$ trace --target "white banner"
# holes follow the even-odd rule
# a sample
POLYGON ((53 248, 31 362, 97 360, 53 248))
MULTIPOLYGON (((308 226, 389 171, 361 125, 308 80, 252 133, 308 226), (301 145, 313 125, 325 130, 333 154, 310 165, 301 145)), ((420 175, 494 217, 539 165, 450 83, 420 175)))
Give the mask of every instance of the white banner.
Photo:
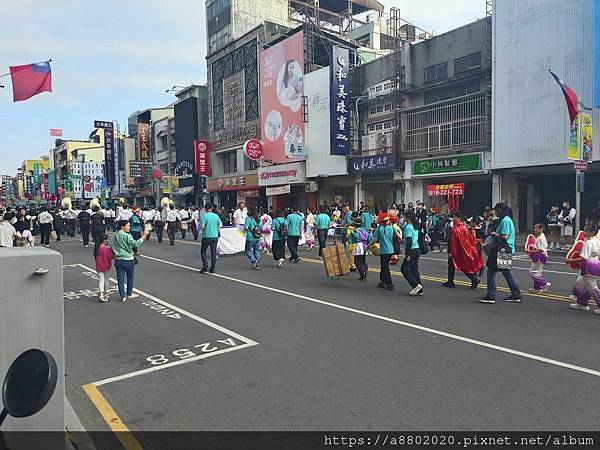
MULTIPOLYGON (((240 253, 245 251, 246 234, 243 230, 243 225, 238 227, 231 227, 223 228, 219 231, 221 235, 218 241, 218 254, 225 255, 240 253)), ((300 245, 305 245, 305 239, 302 235, 299 244, 300 245)))
POLYGON ((267 196, 271 196, 284 194, 288 194, 292 191, 289 184, 285 186, 273 187, 272 188, 268 187, 266 189, 266 194, 267 196))

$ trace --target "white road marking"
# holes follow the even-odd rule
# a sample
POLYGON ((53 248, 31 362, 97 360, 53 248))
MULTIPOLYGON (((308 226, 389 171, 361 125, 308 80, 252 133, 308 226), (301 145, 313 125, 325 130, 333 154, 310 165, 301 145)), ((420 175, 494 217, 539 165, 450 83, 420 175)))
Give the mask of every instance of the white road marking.
MULTIPOLYGON (((227 280, 237 283, 300 299, 376 319, 405 327, 422 331, 432 334, 490 349, 536 361, 584 373, 598 377, 600 377, 600 371, 587 368, 529 353, 454 334, 431 328, 399 320, 325 301, 295 293, 254 283, 220 274, 215 273, 211 274, 205 274, 202 276, 210 276, 227 280)), ((188 266, 152 257, 141 255, 144 258, 186 269, 196 272, 200 270, 188 266)))
MULTIPOLYGON (((578 276, 578 273, 574 271, 570 272, 556 271, 544 269, 543 273, 552 273, 566 275, 574 276, 578 276)), ((419 259, 422 260, 426 260, 442 262, 447 265, 447 259, 443 259, 426 257, 421 256, 419 259)), ((520 267, 513 265, 512 269, 521 270, 525 270, 529 271, 529 267, 520 267)), ((555 262, 554 264, 561 264, 563 263, 559 263, 555 262)))

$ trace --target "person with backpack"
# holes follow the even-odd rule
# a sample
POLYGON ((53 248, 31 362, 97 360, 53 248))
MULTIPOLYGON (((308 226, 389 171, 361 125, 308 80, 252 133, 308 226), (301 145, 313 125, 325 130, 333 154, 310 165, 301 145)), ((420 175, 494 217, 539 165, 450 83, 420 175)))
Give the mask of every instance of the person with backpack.
POLYGON ((220 229, 223 225, 221 220, 218 215, 213 212, 213 207, 211 203, 206 203, 206 212, 203 216, 201 226, 202 230, 201 255, 203 266, 200 272, 203 273, 209 272, 214 274, 216 265, 218 240, 220 236, 220 229), (206 253, 209 247, 211 251, 211 264, 209 269, 206 253))
POLYGON ((90 229, 91 215, 87 210, 83 210, 78 214, 77 218, 79 222, 79 226, 81 233, 84 247, 88 248, 90 233, 90 229))
POLYGON ((273 237, 272 246, 273 257, 276 262, 277 260, 277 268, 282 268, 285 260, 285 249, 286 239, 288 232, 286 221, 283 217, 282 211, 278 209, 275 212, 275 217, 272 223, 272 233, 273 237))
POLYGON ((287 245, 291 255, 289 259, 291 262, 298 263, 301 259, 298 255, 298 247, 302 230, 303 219, 298 211, 297 207, 293 206, 292 205, 291 210, 286 219, 287 235, 287 245))
POLYGON ((352 247, 352 254, 354 258, 354 263, 359 274, 359 280, 365 280, 368 273, 368 267, 366 257, 367 250, 370 238, 371 238, 370 227, 366 228, 365 224, 361 218, 356 218, 352 223, 352 230, 349 236, 349 241, 352 247))
POLYGON ((252 270, 260 270, 260 259, 261 255, 260 250, 260 240, 262 236, 262 229, 256 208, 250 204, 247 209, 247 215, 244 224, 244 228, 246 235, 245 251, 252 265, 252 270))
POLYGON ((104 216, 100 211, 100 207, 94 206, 93 210, 92 208, 93 213, 91 217, 91 231, 92 237, 94 244, 97 244, 100 237, 102 235, 105 233, 105 220, 104 216))
POLYGON ((418 267, 420 252, 419 222, 414 211, 409 210, 404 213, 405 225, 403 232, 405 249, 405 258, 401 267, 401 272, 406 280, 412 288, 409 292, 410 296, 423 296, 423 288, 418 267))
POLYGON ((394 244, 393 244, 396 233, 394 229, 390 224, 390 215, 381 216, 380 224, 373 235, 373 243, 378 242, 380 246, 380 281, 377 286, 390 291, 394 290, 394 287, 390 271, 390 261, 394 253, 394 244))

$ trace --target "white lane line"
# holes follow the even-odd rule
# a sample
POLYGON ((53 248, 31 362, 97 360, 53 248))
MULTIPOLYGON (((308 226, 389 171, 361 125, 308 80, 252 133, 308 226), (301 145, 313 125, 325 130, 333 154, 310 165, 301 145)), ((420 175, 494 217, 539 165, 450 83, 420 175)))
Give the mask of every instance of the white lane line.
MULTIPOLYGON (((578 272, 567 272, 550 270, 544 269, 543 273, 550 273, 566 275, 574 276, 578 276, 578 272)), ((422 260, 426 260, 442 262, 442 263, 447 264, 447 260, 446 259, 442 259, 426 257, 421 257, 418 259, 422 260)), ((514 265, 513 265, 512 269, 523 270, 529 271, 529 267, 518 267, 514 265)), ((557 264, 562 264, 560 263, 554 263, 557 264)))
POLYGON ((246 343, 241 345, 223 349, 209 353, 172 362, 162 365, 148 368, 113 377, 108 378, 91 383, 93 386, 99 386, 118 381, 154 372, 168 368, 204 359, 217 355, 231 352, 258 345, 258 343, 253 342, 251 343, 246 343))
MULTIPOLYGON (((279 289, 258 284, 220 274, 212 273, 214 274, 204 274, 210 276, 224 279, 241 284, 285 295, 357 314, 410 328, 445 337, 451 339, 510 354, 552 365, 595 376, 600 378, 600 371, 595 370, 528 353, 454 334, 431 328, 383 316, 333 303, 279 289)), ((194 268, 169 261, 163 260, 157 258, 141 255, 144 258, 186 269, 196 272, 200 271, 194 268)))
MULTIPOLYGON (((237 333, 187 311, 174 305, 138 289, 134 289, 134 291, 156 302, 192 319, 205 325, 237 339, 245 343, 245 344, 258 345, 258 343, 237 333)), ((88 267, 82 264, 78 264, 78 266, 95 273, 95 270, 88 267)), ((111 278, 110 279, 113 283, 117 283, 117 279, 111 278)))

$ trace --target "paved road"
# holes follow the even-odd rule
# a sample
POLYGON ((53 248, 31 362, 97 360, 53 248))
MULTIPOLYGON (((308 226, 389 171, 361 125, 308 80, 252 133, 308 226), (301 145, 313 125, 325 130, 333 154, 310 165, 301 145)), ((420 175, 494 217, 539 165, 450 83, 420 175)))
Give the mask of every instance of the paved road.
MULTIPOLYGON (((272 259, 266 258, 260 271, 252 271, 244 255, 219 258, 216 275, 199 274, 199 245, 189 240, 173 247, 153 241, 143 246, 135 284, 142 297, 122 304, 115 293, 107 304, 98 304, 92 252, 75 239, 52 245, 64 255, 67 397, 88 430, 109 430, 106 417, 117 416, 132 433, 143 430, 441 430, 497 430, 520 429, 543 430, 583 430, 591 428, 584 412, 596 411, 599 400, 600 354, 595 350, 600 328, 600 316, 569 310, 567 297, 576 275, 559 262, 547 264, 548 279, 553 283, 550 295, 525 295, 524 304, 479 305, 475 300, 484 290, 470 291, 463 275, 456 276, 465 283, 454 289, 442 288, 446 269, 446 254, 428 254, 420 263, 425 282, 425 297, 408 297, 408 287, 396 268, 394 293, 377 289, 377 258, 370 258, 371 271, 366 282, 358 281, 355 273, 336 281, 327 279, 315 253, 302 252, 303 261, 277 270, 272 259)), ((530 285, 527 260, 517 260, 515 273, 524 292, 530 285)))

